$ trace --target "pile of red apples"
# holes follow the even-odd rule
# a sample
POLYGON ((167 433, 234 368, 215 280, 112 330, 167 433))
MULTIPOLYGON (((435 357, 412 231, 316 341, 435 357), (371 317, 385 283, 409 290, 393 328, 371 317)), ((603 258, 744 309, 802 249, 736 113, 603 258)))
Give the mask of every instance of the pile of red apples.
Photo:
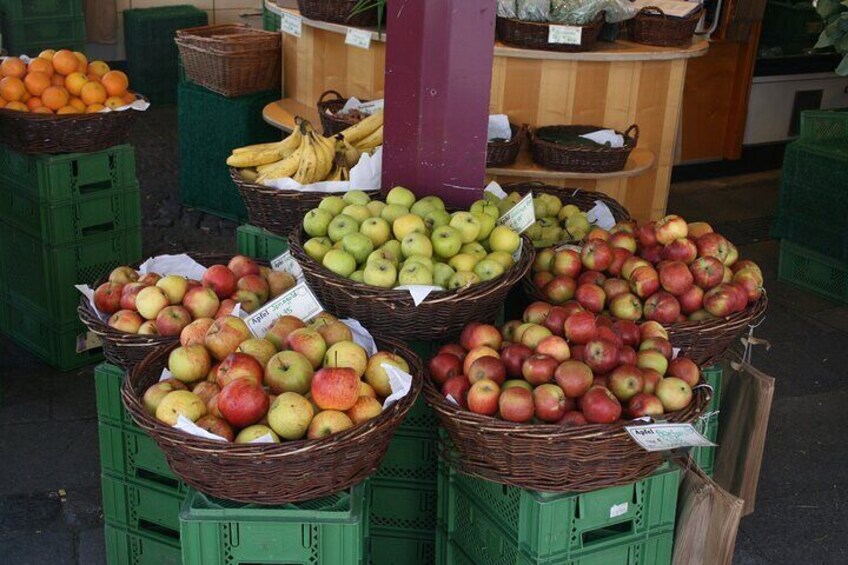
POLYGON ((665 328, 653 320, 640 325, 630 320, 613 320, 585 311, 570 312, 564 307, 536 301, 526 309, 521 320, 510 321, 500 328, 487 324, 471 323, 464 328, 459 343, 444 345, 428 363, 429 376, 447 399, 472 412, 516 423, 536 423, 575 426, 590 424, 611 424, 624 419, 659 416, 684 409, 693 401, 693 389, 701 379, 700 369, 691 359, 675 356, 665 328))
POLYGON ((763 275, 757 264, 748 260, 740 260, 737 248, 705 222, 688 223, 681 216, 669 215, 657 221, 638 225, 627 222, 618 223, 608 231, 596 227, 591 231, 582 247, 550 248, 538 252, 533 267, 533 282, 551 304, 573 306, 598 314, 606 312, 619 319, 632 321, 651 320, 667 325, 681 322, 723 318, 742 311, 761 297, 763 292, 763 275))

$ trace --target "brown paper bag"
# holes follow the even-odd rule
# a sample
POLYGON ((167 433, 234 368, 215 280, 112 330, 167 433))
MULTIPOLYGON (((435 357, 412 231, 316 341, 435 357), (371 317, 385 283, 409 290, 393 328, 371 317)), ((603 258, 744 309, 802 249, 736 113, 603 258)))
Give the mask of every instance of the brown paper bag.
POLYGON ((744 501, 727 492, 714 482, 697 467, 687 460, 678 460, 684 472, 678 498, 678 506, 673 559, 673 565, 731 565, 739 524, 742 514, 744 501))
POLYGON ((714 480, 729 492, 743 499, 745 503, 743 516, 753 512, 774 390, 774 379, 758 370, 734 353, 726 363, 723 381, 718 444, 714 469, 714 480))
POLYGON ((113 44, 117 42, 117 8, 115 0, 85 0, 84 9, 86 17, 86 22, 87 42, 91 43, 108 44, 113 44))

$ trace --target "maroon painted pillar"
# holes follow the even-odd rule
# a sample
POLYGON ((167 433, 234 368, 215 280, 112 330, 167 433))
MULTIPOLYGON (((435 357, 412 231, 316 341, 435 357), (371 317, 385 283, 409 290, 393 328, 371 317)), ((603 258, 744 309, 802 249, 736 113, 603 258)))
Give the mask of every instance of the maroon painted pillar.
POLYGON ((414 191, 417 196, 438 195, 452 205, 463 206, 481 197, 484 180, 496 10, 495 0, 388 0, 383 175, 383 188, 402 185, 414 191))

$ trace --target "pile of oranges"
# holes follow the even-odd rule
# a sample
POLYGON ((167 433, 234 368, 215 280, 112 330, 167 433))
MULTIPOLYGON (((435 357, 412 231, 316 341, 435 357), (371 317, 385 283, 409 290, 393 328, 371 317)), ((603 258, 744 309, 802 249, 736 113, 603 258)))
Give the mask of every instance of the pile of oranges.
POLYGON ((65 50, 43 50, 37 58, 31 60, 28 64, 18 57, 6 57, 0 65, 0 108, 25 112, 52 114, 73 114, 97 112, 107 107, 114 109, 134 102, 137 97, 128 90, 128 78, 123 72, 111 69, 103 60, 89 62, 84 53, 65 50))

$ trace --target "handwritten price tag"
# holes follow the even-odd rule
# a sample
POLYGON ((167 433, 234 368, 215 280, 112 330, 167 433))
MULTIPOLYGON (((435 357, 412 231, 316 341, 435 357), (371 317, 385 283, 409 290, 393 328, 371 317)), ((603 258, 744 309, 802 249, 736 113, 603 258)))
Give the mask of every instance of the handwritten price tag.
POLYGON ((271 269, 277 271, 282 271, 290 273, 296 280, 300 282, 304 280, 303 271, 299 264, 289 251, 286 252, 271 260, 271 269))
POLYGON ((629 435, 644 449, 651 452, 671 450, 686 447, 710 447, 715 445, 697 431, 693 425, 689 424, 650 424, 652 425, 630 426, 624 427, 629 435))
POLYGON ((369 49, 371 41, 371 33, 365 30, 354 28, 348 28, 346 35, 345 44, 364 49, 369 49))
POLYGON ((300 38, 302 34, 302 18, 296 15, 284 12, 281 21, 281 32, 300 38))
POLYGON ((496 221, 497 225, 505 225, 511 228, 520 234, 535 223, 536 219, 533 204, 533 192, 529 193, 507 212, 496 221))
POLYGON ((551 25, 549 28, 549 33, 548 42, 554 44, 559 44, 580 45, 582 38, 582 28, 578 26, 573 26, 551 25))
POLYGON ((292 289, 245 318, 245 322, 252 333, 259 338, 264 337, 278 318, 287 315, 295 316, 306 322, 324 310, 316 297, 305 283, 300 283, 292 289))

